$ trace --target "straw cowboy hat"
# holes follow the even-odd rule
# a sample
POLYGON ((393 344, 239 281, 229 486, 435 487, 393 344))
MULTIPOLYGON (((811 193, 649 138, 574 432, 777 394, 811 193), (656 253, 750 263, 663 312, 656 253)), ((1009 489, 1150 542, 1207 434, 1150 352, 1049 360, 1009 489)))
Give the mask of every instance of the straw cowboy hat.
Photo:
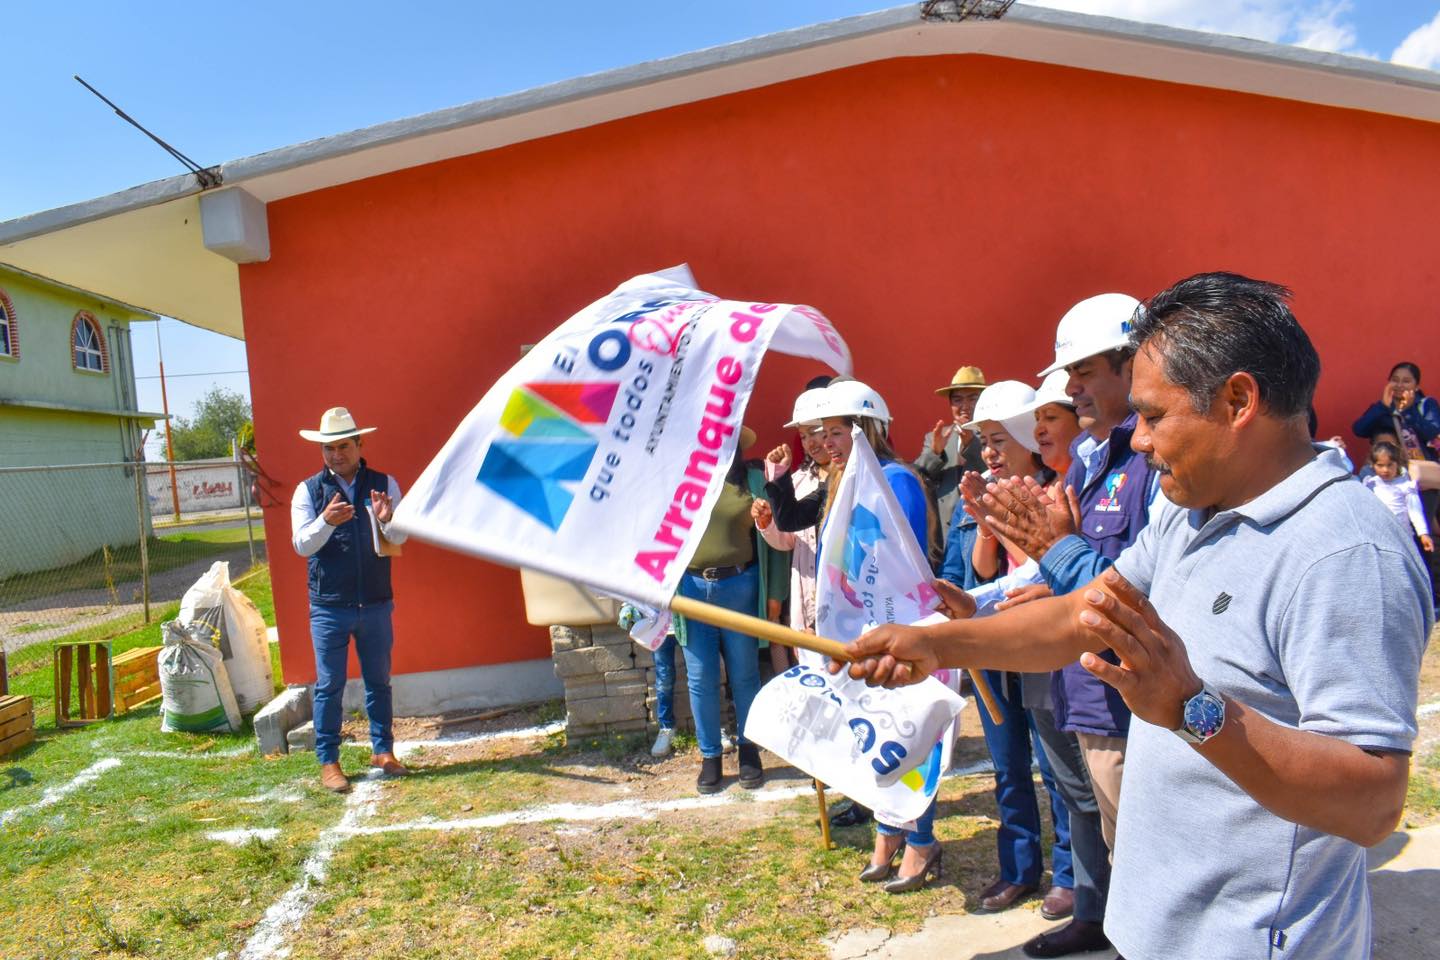
POLYGON ((327 443, 375 432, 376 427, 357 428, 353 416, 345 407, 334 407, 322 413, 319 431, 301 429, 298 434, 306 440, 322 443, 327 443))
POLYGON ((982 370, 976 366, 963 366, 956 371, 951 383, 934 391, 937 394, 947 394, 954 390, 973 390, 978 391, 986 388, 987 384, 982 370))

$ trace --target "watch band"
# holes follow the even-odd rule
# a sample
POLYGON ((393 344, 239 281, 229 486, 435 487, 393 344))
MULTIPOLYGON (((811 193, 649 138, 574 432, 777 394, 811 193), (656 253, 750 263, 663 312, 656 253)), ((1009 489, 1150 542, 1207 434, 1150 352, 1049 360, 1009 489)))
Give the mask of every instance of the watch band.
POLYGON ((1202 681, 1202 689, 1198 693, 1182 702, 1182 724, 1172 732, 1191 745, 1201 745, 1218 734, 1223 729, 1225 718, 1225 701, 1223 696, 1202 681))

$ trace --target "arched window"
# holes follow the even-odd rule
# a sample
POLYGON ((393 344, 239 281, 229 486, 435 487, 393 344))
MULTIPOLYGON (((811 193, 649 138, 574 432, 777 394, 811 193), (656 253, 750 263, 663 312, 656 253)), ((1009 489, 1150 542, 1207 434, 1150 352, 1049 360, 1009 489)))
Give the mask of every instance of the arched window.
POLYGON ((18 328, 18 323, 13 303, 4 290, 0 288, 0 356, 15 359, 19 359, 18 328))
POLYGON ((74 365, 76 369, 102 373, 107 372, 108 366, 103 334, 95 317, 87 311, 80 311, 75 315, 72 331, 72 340, 74 365))

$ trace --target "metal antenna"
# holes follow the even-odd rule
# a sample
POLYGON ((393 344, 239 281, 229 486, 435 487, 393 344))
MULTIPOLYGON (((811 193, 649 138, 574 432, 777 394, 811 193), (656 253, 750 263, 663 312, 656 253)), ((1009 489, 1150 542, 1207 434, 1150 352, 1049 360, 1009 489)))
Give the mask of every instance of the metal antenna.
POLYGON ((205 168, 151 132, 79 76, 74 74, 73 78, 112 109, 118 116, 139 130, 187 168, 196 178, 202 188, 211 188, 221 185, 223 179, 218 167, 205 168))
POLYGON ((927 21, 962 22, 968 20, 1001 20, 1015 0, 922 0, 920 18, 927 21))

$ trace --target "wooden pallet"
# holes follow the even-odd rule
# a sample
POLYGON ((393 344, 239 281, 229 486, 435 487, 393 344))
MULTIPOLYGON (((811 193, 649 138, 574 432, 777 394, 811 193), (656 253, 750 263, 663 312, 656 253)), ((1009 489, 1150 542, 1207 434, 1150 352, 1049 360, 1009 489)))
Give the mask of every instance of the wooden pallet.
POLYGON ((114 707, 113 699, 114 677, 110 641, 78 641, 56 644, 54 648, 54 665, 55 717, 57 728, 80 726, 106 719, 113 715, 114 707))
POLYGON ((115 656, 113 662, 115 701, 115 713, 121 714, 159 698, 161 694, 158 660, 161 646, 133 648, 115 656))
POLYGON ((33 741, 35 735, 33 705, 31 698, 27 696, 0 696, 0 756, 4 756, 25 746, 33 741))

